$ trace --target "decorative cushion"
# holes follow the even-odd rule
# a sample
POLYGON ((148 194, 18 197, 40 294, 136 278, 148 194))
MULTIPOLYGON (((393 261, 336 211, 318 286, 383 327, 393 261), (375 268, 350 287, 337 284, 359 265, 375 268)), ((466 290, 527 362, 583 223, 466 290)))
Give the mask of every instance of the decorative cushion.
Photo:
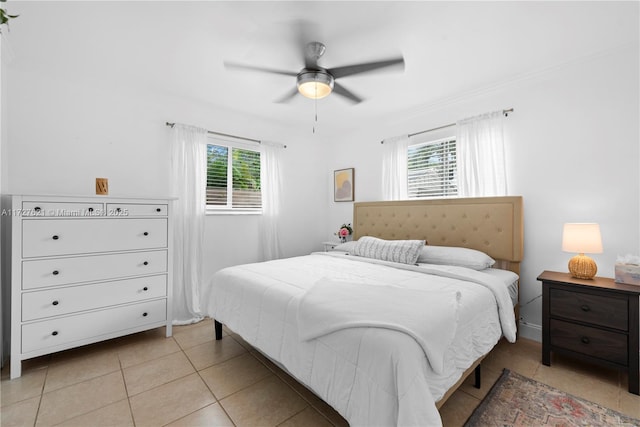
POLYGON ((333 248, 333 251, 340 251, 345 252, 352 253, 357 243, 356 241, 350 241, 343 243, 339 244, 333 248))
POLYGON ((360 238, 354 248, 352 253, 355 255, 370 258, 407 264, 415 264, 417 260, 421 250, 424 246, 425 240, 384 240, 368 236, 360 238))
POLYGON ((480 251, 472 249, 460 247, 434 246, 424 246, 421 249, 417 262, 419 263, 460 266, 476 270, 483 270, 492 266, 496 261, 486 254, 480 251))

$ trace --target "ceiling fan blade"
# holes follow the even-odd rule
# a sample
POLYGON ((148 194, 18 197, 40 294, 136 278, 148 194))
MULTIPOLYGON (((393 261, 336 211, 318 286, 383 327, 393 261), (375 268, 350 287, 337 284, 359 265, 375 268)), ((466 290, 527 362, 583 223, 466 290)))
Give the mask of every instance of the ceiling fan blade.
POLYGON ((256 71, 274 74, 277 74, 291 76, 297 76, 296 72, 268 68, 259 66, 255 66, 225 61, 224 64, 225 68, 230 69, 238 69, 256 71))
POLYGON ((309 57, 307 50, 307 44, 313 41, 313 35, 318 32, 316 24, 310 21, 302 19, 293 20, 292 26, 295 34, 294 35, 299 54, 302 55, 305 68, 313 69, 317 68, 317 61, 313 58, 309 57))
POLYGON ((404 61, 403 57, 393 59, 368 63, 357 64, 333 68, 327 70, 337 79, 343 77, 368 72, 382 68, 398 65, 404 69, 404 61))
POLYGON ((273 102, 280 103, 284 103, 288 102, 299 93, 297 87, 295 87, 284 95, 273 102))
POLYGON ((334 85, 333 92, 346 98, 352 102, 356 104, 361 102, 364 100, 352 92, 347 89, 343 86, 336 82, 334 82, 334 85))

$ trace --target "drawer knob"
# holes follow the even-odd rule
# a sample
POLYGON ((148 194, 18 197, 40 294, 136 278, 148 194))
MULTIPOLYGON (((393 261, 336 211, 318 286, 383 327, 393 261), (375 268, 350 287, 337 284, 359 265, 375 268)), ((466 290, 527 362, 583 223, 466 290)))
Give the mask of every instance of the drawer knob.
POLYGON ((59 236, 57 235, 53 235, 52 238, 54 240, 58 240, 59 238, 59 236))
POLYGON ((150 234, 148 232, 144 232, 143 234, 144 236, 148 236, 150 234))
POLYGON ((41 208, 37 206, 34 208, 34 211, 39 212, 41 211, 41 208))
POLYGON ((59 273, 59 271, 57 270, 55 270, 51 273, 54 275, 58 275, 59 273))
POLYGON ((116 210, 116 212, 121 212, 121 208, 118 207, 116 210))
POLYGON ((50 334, 53 336, 57 336, 58 335, 58 331, 54 331, 50 334))
POLYGON ((157 212, 161 212, 161 208, 157 208, 156 211, 157 212))
POLYGON ((54 300, 52 303, 52 305, 56 306, 60 303, 59 302, 58 300, 54 300))
POLYGON ((581 307, 582 311, 587 312, 589 312, 590 311, 590 307, 587 305, 582 305, 581 307))
POLYGON ((88 209, 89 212, 93 212, 94 210, 94 208, 90 207, 88 209))
POLYGON ((146 285, 143 289, 143 291, 148 291, 148 287, 146 285))
POLYGON ((581 338, 581 342, 585 344, 589 344, 590 343, 590 339, 588 337, 584 336, 582 337, 581 338))
POLYGON ((149 264, 148 261, 144 261, 143 264, 144 266, 145 264, 145 266, 149 264))
POLYGON ((145 312, 143 313, 143 317, 145 317, 149 315, 147 314, 149 313, 145 312))

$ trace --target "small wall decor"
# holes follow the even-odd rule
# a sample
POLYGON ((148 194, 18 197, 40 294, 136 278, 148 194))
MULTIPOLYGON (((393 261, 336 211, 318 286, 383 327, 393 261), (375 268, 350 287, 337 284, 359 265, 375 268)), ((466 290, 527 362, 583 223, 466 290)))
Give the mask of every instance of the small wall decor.
POLYGON ((354 168, 346 168, 348 169, 334 170, 334 201, 337 202, 350 201, 354 201, 354 168))

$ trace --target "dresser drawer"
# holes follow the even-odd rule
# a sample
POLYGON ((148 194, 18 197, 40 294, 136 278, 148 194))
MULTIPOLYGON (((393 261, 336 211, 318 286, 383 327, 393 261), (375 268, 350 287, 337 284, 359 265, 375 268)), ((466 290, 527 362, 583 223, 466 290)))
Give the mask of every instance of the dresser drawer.
POLYGON ((66 258, 56 258, 22 261, 22 289, 31 289, 69 284, 115 279, 136 276, 163 273, 167 271, 167 251, 163 250, 153 251, 97 255, 66 258))
POLYGON ((562 348, 616 363, 626 366, 628 365, 628 358, 627 335, 622 333, 618 333, 580 325, 555 319, 551 319, 550 323, 551 339, 551 345, 554 347, 562 348))
POLYGON ((22 352, 26 353, 57 346, 69 345, 75 342, 90 339, 94 340, 102 335, 106 335, 166 320, 166 300, 163 299, 86 313, 41 321, 22 325, 22 352))
POLYGON ((560 317, 601 326, 613 328, 625 331, 628 329, 628 311, 626 298, 621 299, 610 296, 594 295, 559 289, 550 289, 550 313, 552 317, 560 317))
POLYGON ((22 216, 29 217, 33 216, 38 217, 80 217, 105 216, 104 203, 90 202, 23 202, 22 207, 22 216))
POLYGON ((113 203, 107 203, 107 215, 110 216, 128 217, 135 216, 168 216, 168 204, 135 204, 113 203))
POLYGON ((46 256, 71 255, 75 254, 159 248, 167 247, 167 218, 139 219, 115 219, 98 218, 94 219, 35 219, 23 221, 23 258, 46 256))
POLYGON ((133 302, 162 297, 167 295, 167 276, 163 275, 153 276, 100 283, 67 287, 59 287, 33 292, 26 292, 22 294, 22 320, 27 321, 84 311, 133 302))

